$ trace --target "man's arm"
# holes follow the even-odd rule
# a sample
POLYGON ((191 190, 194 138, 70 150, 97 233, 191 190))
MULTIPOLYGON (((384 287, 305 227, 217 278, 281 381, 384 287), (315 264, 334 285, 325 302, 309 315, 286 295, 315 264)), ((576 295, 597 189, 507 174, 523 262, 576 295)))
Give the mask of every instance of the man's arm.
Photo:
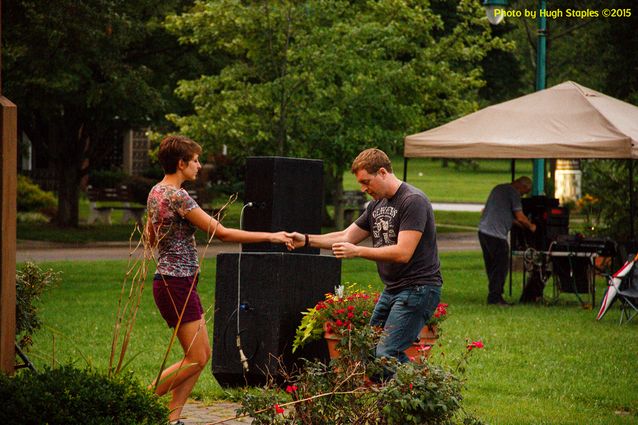
MULTIPOLYGON (((348 242, 352 244, 358 244, 369 236, 369 232, 362 229, 353 222, 349 227, 341 231, 333 232, 321 235, 308 235, 308 246, 325 249, 331 249, 334 244, 340 242, 348 242)), ((293 238, 295 248, 303 247, 305 244, 305 235, 297 232, 286 234, 293 238)))
POLYGON ((535 232, 536 230, 536 225, 528 220, 528 219, 523 213, 521 210, 518 210, 514 212, 514 217, 517 223, 523 227, 528 228, 530 231, 535 232))
POLYGON ((400 263, 406 263, 410 261, 419 242, 422 236, 422 232, 414 230, 405 230, 399 232, 396 245, 386 246, 376 248, 359 246, 346 242, 341 242, 335 243, 332 247, 334 255, 338 258, 350 258, 359 257, 374 261, 380 261, 400 263))

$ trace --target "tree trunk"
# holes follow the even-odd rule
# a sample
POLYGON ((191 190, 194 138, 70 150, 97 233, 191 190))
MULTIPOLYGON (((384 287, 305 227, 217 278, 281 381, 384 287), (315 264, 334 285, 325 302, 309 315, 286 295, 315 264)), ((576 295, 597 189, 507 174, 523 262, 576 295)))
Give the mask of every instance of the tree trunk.
POLYGON ((53 145, 57 145, 57 153, 53 158, 57 173, 58 185, 58 210, 55 220, 56 224, 62 227, 77 227, 79 223, 79 204, 80 182, 89 140, 83 124, 78 121, 70 120, 65 122, 62 126, 56 129, 56 138, 53 145))
POLYGON ((55 221, 59 226, 68 227, 77 227, 79 223, 79 203, 80 167, 75 161, 66 159, 63 157, 59 157, 56 165, 58 177, 58 209, 55 221))

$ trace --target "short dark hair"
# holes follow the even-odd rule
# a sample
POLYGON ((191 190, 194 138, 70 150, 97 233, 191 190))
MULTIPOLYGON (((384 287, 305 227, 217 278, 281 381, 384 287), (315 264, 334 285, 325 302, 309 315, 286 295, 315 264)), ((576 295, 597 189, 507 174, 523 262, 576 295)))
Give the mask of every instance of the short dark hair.
POLYGON ((201 154, 202 150, 201 146, 186 136, 176 135, 168 135, 160 143, 158 158, 163 169, 166 174, 175 174, 180 159, 187 163, 197 154, 197 155, 201 154))
POLYGON ((382 150, 374 148, 363 150, 354 160, 351 167, 351 173, 356 174, 360 169, 365 169, 368 173, 373 174, 378 172, 381 167, 385 168, 389 173, 393 173, 391 162, 388 156, 382 150))

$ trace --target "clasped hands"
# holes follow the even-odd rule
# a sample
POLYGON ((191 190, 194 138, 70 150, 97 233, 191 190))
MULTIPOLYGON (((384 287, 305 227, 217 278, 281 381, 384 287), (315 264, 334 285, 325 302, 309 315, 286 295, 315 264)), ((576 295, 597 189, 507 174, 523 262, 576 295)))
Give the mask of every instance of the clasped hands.
MULTIPOLYGON (((346 242, 339 242, 331 244, 333 255, 338 258, 352 258, 358 256, 358 247, 352 243, 346 242)), ((286 232, 284 234, 292 240, 292 244, 286 244, 289 250, 300 248, 304 247, 306 243, 306 237, 304 234, 297 232, 286 232)))

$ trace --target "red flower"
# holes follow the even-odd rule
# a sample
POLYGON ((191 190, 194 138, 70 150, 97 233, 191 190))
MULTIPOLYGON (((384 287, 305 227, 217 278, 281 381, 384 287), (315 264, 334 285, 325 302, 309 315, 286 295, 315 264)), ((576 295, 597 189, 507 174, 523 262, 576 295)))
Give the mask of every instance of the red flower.
POLYGON ((467 350, 470 351, 475 348, 480 349, 484 348, 484 343, 483 345, 482 341, 475 341, 467 345, 467 350))
POLYGON ((336 326, 340 327, 343 326, 344 323, 343 322, 341 319, 337 319, 335 323, 336 325, 336 326))
POLYGON ((278 405, 280 404, 275 404, 274 407, 276 413, 279 414, 284 414, 284 410, 283 408, 278 405))
POLYGON ((412 390, 413 389, 413 385, 411 382, 409 385, 409 389, 412 390))
POLYGON ((351 312, 352 311, 356 308, 355 307, 351 305, 350 304, 347 308, 347 310, 351 312))
POLYGON ((431 345, 423 344, 419 346, 418 351, 421 352, 426 352, 430 350, 431 350, 432 346, 431 345))
POLYGON ((286 392, 290 393, 291 394, 296 391, 297 391, 298 387, 295 385, 288 385, 286 388, 286 392))
POLYGON ((354 314, 350 312, 350 313, 347 314, 347 318, 350 319, 354 318, 354 314))

